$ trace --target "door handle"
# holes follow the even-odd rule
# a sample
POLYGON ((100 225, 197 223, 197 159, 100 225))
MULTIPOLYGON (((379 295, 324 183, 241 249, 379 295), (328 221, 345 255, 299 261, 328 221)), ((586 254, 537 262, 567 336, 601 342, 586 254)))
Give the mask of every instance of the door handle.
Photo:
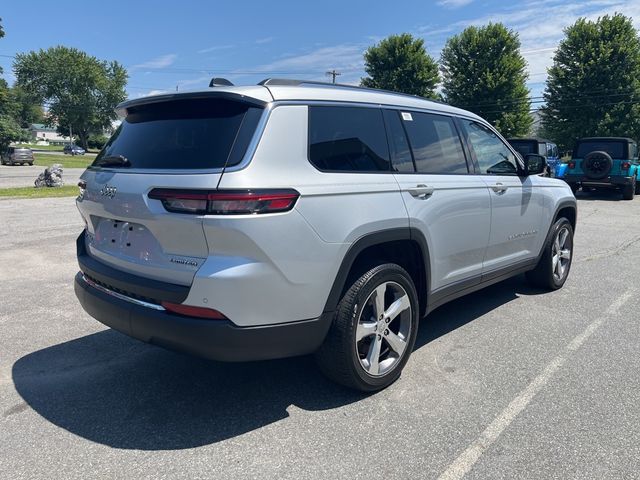
POLYGON ((494 192, 499 193, 504 193, 508 188, 508 186, 504 185, 503 184, 499 182, 492 186, 491 187, 491 188, 494 192))
POLYGON ((409 194, 417 198, 424 199, 430 196, 434 193, 434 187, 430 187, 423 184, 419 184, 416 187, 408 189, 409 194))

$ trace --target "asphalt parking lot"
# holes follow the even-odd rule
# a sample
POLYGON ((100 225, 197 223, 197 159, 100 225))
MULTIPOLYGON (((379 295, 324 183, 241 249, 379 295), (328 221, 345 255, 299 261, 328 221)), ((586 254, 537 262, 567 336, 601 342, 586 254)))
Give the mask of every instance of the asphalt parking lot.
POLYGON ((550 294, 532 290, 519 276, 444 306, 422 321, 416 348, 400 380, 385 391, 369 396, 348 391, 325 380, 308 357, 247 364, 213 363, 165 351, 106 329, 83 312, 74 297, 72 281, 77 268, 74 255, 75 239, 82 227, 72 198, 0 200, 0 244, 0 478, 293 478, 495 478, 640 478, 640 199, 623 202, 618 195, 579 195, 579 215, 573 267, 564 289, 550 294))

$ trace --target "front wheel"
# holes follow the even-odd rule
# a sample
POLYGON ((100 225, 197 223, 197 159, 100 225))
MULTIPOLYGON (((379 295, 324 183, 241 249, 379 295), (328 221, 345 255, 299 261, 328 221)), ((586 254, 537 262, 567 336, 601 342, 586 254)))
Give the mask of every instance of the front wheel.
POLYGON ((563 287, 569 274, 573 255, 573 229, 570 222, 565 218, 560 218, 552 227, 550 238, 545 246, 541 257, 536 267, 532 270, 526 273, 526 277, 530 284, 536 287, 552 290, 556 290, 563 287))
POLYGON ((415 286, 409 274, 398 265, 389 263, 376 266, 355 280, 342 298, 324 343, 316 353, 316 360, 321 371, 333 381, 354 389, 370 392, 383 389, 398 379, 414 347, 419 319, 419 308, 415 286))

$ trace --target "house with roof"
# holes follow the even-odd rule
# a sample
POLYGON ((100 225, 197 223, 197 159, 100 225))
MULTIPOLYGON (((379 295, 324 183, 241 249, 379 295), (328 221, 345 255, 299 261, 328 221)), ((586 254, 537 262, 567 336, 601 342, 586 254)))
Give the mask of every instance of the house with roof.
POLYGON ((38 144, 63 144, 69 142, 69 136, 64 136, 59 134, 55 126, 48 126, 44 124, 29 124, 29 130, 31 137, 31 142, 38 144))

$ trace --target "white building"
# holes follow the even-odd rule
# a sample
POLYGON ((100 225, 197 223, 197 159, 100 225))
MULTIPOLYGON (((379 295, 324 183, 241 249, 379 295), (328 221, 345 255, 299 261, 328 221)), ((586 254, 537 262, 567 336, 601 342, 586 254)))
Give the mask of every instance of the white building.
POLYGON ((47 126, 43 124, 30 124, 29 128, 32 143, 41 144, 47 144, 51 143, 56 144, 69 143, 69 137, 61 135, 56 131, 56 127, 51 126, 47 126))

